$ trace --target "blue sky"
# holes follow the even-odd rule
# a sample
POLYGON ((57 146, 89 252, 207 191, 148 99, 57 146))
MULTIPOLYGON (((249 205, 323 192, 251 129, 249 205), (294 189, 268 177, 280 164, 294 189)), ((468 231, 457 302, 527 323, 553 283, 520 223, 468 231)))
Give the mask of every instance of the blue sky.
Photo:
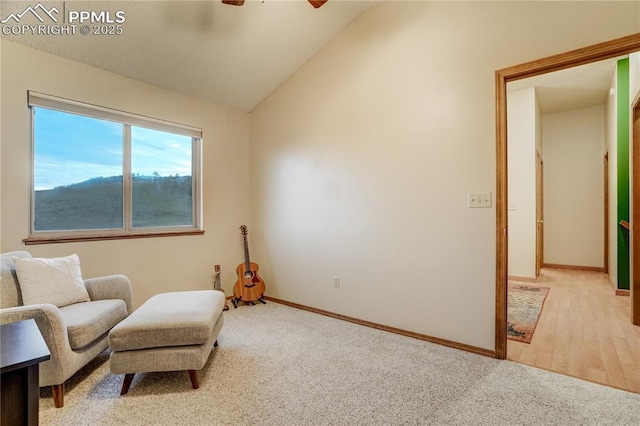
MULTIPOLYGON (((81 182, 96 177, 122 176, 123 152, 123 124, 41 108, 36 108, 34 125, 35 139, 35 190, 50 189, 58 186, 81 182)), ((138 127, 132 127, 132 173, 149 176, 156 172, 163 176, 179 174, 181 176, 191 175, 191 137, 184 136, 138 127)))

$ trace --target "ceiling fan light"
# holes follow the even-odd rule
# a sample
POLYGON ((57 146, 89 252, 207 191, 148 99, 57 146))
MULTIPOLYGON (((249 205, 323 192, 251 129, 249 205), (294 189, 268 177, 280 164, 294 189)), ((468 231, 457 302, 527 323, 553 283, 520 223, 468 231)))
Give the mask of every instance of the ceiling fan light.
POLYGON ((237 6, 241 6, 244 4, 245 0, 222 0, 222 3, 225 4, 233 5, 237 6))
POLYGON ((308 0, 308 1, 314 8, 318 8, 320 7, 328 1, 326 0, 308 0))

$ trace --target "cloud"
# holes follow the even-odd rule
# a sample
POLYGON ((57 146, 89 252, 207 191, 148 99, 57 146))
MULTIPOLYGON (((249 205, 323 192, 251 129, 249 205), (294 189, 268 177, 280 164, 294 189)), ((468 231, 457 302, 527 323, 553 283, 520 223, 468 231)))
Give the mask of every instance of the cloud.
MULTIPOLYGON (((123 175, 123 160, 124 156, 123 139, 123 124, 36 107, 35 134, 35 189, 39 190, 77 183, 101 176, 106 177, 123 175)), ((192 137, 139 127, 131 126, 131 155, 132 173, 147 176, 157 173, 161 176, 175 175, 190 176, 192 171, 192 137)))

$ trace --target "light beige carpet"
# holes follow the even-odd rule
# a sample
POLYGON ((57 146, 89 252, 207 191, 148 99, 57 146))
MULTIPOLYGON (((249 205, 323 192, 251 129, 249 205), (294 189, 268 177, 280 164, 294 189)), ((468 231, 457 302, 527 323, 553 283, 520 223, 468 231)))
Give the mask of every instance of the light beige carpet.
POLYGON ((107 352, 102 355, 68 382, 64 408, 54 409, 49 389, 42 389, 40 420, 42 425, 424 425, 546 425, 637 425, 640 418, 640 395, 609 388, 507 361, 501 361, 337 320, 270 302, 266 305, 242 306, 226 312, 226 323, 219 337, 219 344, 200 374, 201 388, 192 390, 187 372, 140 374, 136 376, 127 395, 119 396, 122 378, 109 373, 107 352))

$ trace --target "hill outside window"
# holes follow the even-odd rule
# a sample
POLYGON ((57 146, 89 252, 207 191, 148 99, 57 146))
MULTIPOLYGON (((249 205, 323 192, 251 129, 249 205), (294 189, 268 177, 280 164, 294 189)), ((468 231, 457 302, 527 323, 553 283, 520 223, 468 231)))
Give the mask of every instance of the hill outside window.
POLYGON ((200 159, 202 130, 191 127, 42 94, 30 91, 28 95, 32 121, 31 230, 25 244, 72 241, 146 237, 203 233, 201 222, 201 183, 200 159))

